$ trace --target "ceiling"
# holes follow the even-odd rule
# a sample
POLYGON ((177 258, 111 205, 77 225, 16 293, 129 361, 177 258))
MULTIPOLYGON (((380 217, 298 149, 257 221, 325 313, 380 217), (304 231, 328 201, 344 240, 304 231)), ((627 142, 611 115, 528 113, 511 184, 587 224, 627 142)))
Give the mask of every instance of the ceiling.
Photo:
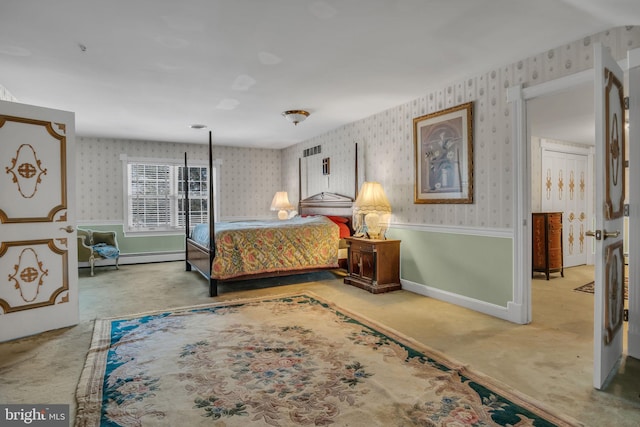
POLYGON ((218 145, 271 148, 283 148, 411 100, 451 82, 470 77, 612 27, 640 24, 640 1, 632 0, 183 0, 2 0, 0 7, 0 84, 21 102, 72 111, 76 113, 76 131, 79 136, 203 143, 208 141, 207 131, 190 129, 190 124, 205 124, 218 145), (305 109, 311 113, 307 120, 295 126, 281 116, 282 110, 305 109))

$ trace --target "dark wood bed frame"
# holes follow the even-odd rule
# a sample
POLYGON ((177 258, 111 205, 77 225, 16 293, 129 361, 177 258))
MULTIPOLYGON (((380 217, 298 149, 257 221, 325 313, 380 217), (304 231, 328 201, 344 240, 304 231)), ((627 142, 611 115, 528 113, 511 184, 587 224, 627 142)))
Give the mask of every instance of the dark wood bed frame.
MULTIPOLYGON (((209 296, 214 297, 218 295, 218 284, 225 282, 281 276, 286 276, 330 269, 333 268, 289 270, 285 271, 242 275, 230 279, 220 280, 211 277, 211 270, 216 253, 215 244, 214 198, 212 173, 213 169, 213 154, 212 133, 209 131, 209 225, 209 247, 204 246, 192 240, 189 235, 190 229, 188 187, 188 173, 184 173, 185 203, 185 247, 186 271, 196 270, 209 281, 209 296)), ((347 217, 351 229, 352 206, 355 199, 334 193, 322 192, 303 200, 299 200, 298 211, 300 215, 331 215, 347 217)), ((358 187, 358 156, 356 143, 355 153, 355 195, 357 195, 358 187)), ((299 159, 299 195, 301 195, 301 167, 299 159)), ((188 168, 187 155, 185 151, 185 168, 188 168)))

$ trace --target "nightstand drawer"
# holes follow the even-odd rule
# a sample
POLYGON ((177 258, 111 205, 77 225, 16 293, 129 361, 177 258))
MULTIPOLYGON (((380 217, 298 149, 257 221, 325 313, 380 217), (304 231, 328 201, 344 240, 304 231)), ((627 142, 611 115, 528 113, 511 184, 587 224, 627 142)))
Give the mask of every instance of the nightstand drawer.
POLYGON ((375 246, 369 243, 358 242, 356 243, 352 243, 352 245, 353 249, 362 252, 372 252, 375 250, 375 246))

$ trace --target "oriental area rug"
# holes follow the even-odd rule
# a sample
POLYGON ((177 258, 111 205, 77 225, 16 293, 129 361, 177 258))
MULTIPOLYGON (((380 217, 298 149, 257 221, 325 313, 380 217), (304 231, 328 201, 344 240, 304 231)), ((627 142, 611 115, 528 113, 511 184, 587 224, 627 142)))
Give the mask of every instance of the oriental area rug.
POLYGON ((444 356, 392 330, 334 305, 309 292, 298 294, 239 300, 96 321, 92 342, 76 393, 77 403, 76 426, 364 426, 577 426, 575 421, 556 414, 523 395, 449 360, 444 356))
MULTIPOLYGON (((596 282, 592 281, 590 282, 574 289, 574 291, 575 291, 587 293, 594 294, 595 283, 596 282)), ((628 277, 625 277, 624 284, 624 294, 623 296, 625 300, 628 300, 628 277)))

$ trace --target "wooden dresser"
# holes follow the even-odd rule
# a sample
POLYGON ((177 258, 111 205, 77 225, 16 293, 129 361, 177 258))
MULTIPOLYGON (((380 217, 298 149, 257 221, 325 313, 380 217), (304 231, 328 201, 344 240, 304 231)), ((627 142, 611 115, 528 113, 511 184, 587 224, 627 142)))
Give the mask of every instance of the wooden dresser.
POLYGON ((562 212, 532 213, 532 268, 533 272, 544 272, 548 281, 550 273, 560 272, 562 277, 564 277, 563 271, 562 222, 562 212))
POLYGON ((348 251, 348 275, 344 278, 344 282, 377 294, 401 289, 399 270, 400 240, 376 240, 347 237, 348 251))

